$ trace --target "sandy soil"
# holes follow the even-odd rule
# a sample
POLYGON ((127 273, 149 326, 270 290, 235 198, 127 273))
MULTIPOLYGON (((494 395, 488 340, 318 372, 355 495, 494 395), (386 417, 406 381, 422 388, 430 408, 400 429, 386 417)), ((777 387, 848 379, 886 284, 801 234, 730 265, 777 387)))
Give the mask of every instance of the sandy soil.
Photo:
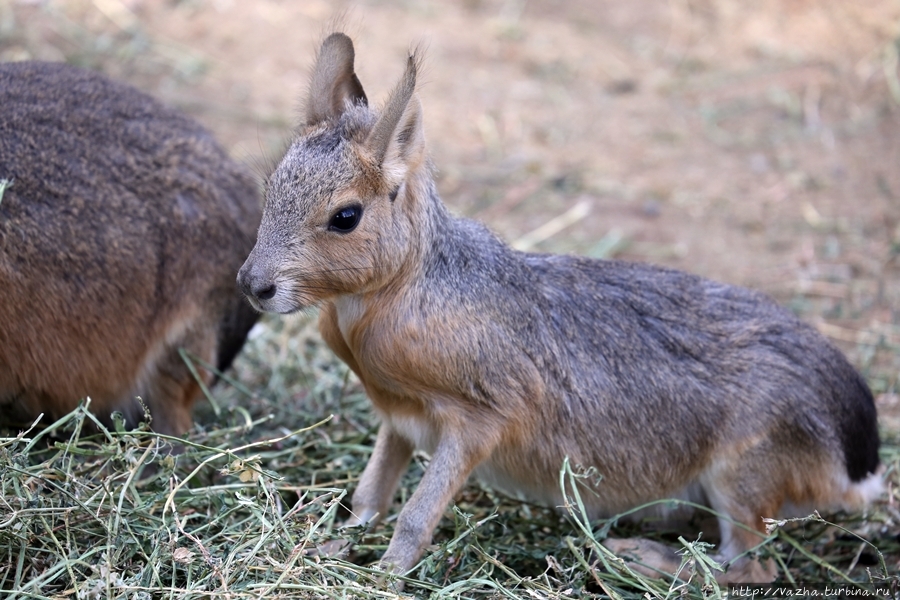
POLYGON ((278 155, 296 117, 317 43, 338 19, 357 41, 357 71, 371 100, 381 101, 401 74, 409 45, 420 44, 427 56, 427 72, 420 93, 426 116, 426 129, 445 201, 456 211, 481 218, 512 242, 561 215, 566 228, 533 246, 537 249, 653 261, 764 290, 816 323, 868 373, 887 418, 900 412, 894 391, 900 359, 900 290, 896 257, 900 249, 900 3, 896 0, 669 0, 583 0, 327 1, 239 0, 0 0, 0 61, 33 58, 68 61, 103 70, 185 109, 212 129, 233 154, 263 172, 278 155))

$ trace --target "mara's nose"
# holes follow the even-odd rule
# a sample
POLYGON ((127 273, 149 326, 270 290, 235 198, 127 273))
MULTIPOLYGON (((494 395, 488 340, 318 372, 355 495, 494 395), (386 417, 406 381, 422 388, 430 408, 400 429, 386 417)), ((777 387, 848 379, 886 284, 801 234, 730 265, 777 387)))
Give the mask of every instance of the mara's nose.
POLYGON ((252 295, 261 300, 267 300, 273 298, 276 292, 276 285, 273 283, 261 283, 251 288, 252 295))
POLYGON ((275 296, 277 289, 276 285, 272 279, 253 272, 255 271, 249 263, 245 263, 239 271, 237 279, 237 283, 242 292, 249 297, 260 300, 268 300, 275 296))

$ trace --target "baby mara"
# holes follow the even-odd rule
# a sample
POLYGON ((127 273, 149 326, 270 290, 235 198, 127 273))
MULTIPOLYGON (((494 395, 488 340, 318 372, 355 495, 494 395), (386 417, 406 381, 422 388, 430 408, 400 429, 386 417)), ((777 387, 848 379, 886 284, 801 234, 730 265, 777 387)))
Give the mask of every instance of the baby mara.
MULTIPOLYGON (((437 195, 425 146, 421 108, 415 93, 418 57, 410 57, 403 76, 380 113, 372 111, 353 69, 354 51, 351 39, 337 32, 324 40, 313 71, 304 119, 297 136, 268 181, 265 206, 257 243, 237 276, 240 287, 258 310, 287 314, 319 305, 321 333, 330 347, 357 374, 382 421, 374 449, 353 497, 351 525, 374 525, 388 510, 400 477, 416 448, 428 452, 432 459, 417 489, 402 509, 382 564, 392 572, 405 573, 417 563, 447 505, 473 473, 500 489, 555 506, 564 502, 557 482, 563 461, 596 469, 603 478, 580 493, 594 517, 609 516, 657 499, 676 497, 703 502, 717 512, 721 536, 717 557, 729 566, 721 581, 769 581, 777 574, 771 561, 758 561, 749 552, 765 538, 763 518, 810 510, 857 509, 881 492, 876 413, 870 389, 844 356, 815 330, 758 293, 651 265, 515 252, 479 223, 450 215, 437 195)), ((672 549, 646 540, 609 540, 608 548, 635 556, 647 572, 674 573, 681 561, 672 549)))

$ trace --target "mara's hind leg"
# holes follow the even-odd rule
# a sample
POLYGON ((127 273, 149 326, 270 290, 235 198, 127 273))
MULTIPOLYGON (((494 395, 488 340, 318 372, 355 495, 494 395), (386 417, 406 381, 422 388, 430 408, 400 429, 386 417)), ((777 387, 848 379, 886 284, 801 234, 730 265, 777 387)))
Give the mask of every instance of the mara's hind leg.
POLYGON ((764 519, 767 515, 774 516, 777 512, 777 508, 752 508, 745 506, 737 506, 728 514, 719 518, 720 542, 718 551, 712 555, 713 559, 726 568, 726 572, 715 575, 718 583, 767 583, 773 581, 778 573, 773 559, 762 559, 749 553, 767 539, 764 519))
MULTIPOLYGON (((147 404, 150 411, 152 429, 159 433, 176 436, 180 436, 188 432, 193 425, 192 410, 193 403, 201 393, 201 386, 189 372, 180 376, 162 375, 158 376, 147 404)), ((208 385, 211 378, 205 378, 204 383, 208 385)))
POLYGON ((200 358, 210 364, 215 364, 216 339, 214 328, 195 326, 179 338, 167 343, 150 358, 145 366, 145 376, 139 388, 141 396, 150 412, 151 428, 158 433, 179 436, 190 430, 193 424, 192 411, 193 404, 202 393, 201 383, 206 386, 212 385, 213 374, 196 362, 192 362, 193 372, 185 360, 190 361, 192 356, 200 358), (182 356, 181 349, 186 350, 186 356, 182 356))
MULTIPOLYGON (((721 583, 739 582, 762 583, 773 581, 776 573, 773 561, 761 561, 750 552, 767 539, 764 518, 776 516, 783 502, 784 490, 780 490, 772 477, 777 474, 777 469, 767 473, 756 464, 739 459, 733 462, 719 462, 702 474, 699 481, 711 509, 715 513, 719 528, 719 544, 708 556, 725 568, 725 572, 714 572, 716 580, 721 583)), ((690 572, 681 572, 683 549, 641 538, 606 539, 603 544, 618 556, 623 558, 632 570, 650 577, 675 576, 683 579, 689 577, 690 572)), ((684 536, 690 538, 705 532, 685 531, 684 536)))
POLYGON ((726 571, 715 578, 721 583, 768 583, 775 579, 777 570, 773 559, 760 559, 753 550, 768 538, 764 519, 777 517, 786 501, 791 498, 793 485, 799 480, 815 478, 813 466, 804 471, 805 457, 801 452, 788 457, 774 448, 770 441, 761 441, 752 446, 722 457, 711 465, 699 478, 711 508, 717 515, 720 532, 720 544, 713 558, 725 567, 726 571))
MULTIPOLYGON (((754 557, 745 554, 765 540, 765 533, 762 518, 754 519, 750 517, 755 511, 747 509, 741 517, 734 514, 718 519, 721 537, 718 549, 710 554, 710 558, 724 567, 726 571, 712 573, 719 583, 743 582, 752 583, 764 583, 772 581, 777 573, 771 561, 762 562, 754 557)), ((638 573, 654 578, 672 576, 684 579, 691 573, 682 570, 683 557, 680 549, 655 541, 642 538, 608 538, 602 543, 606 548, 625 560, 628 567, 638 573)), ((693 536, 697 532, 689 532, 693 536)))
POLYGON ((778 573, 773 560, 761 560, 751 552, 767 538, 764 519, 808 515, 815 510, 858 509, 878 494, 880 487, 880 476, 876 474, 856 483, 850 481, 843 455, 835 449, 837 442, 826 438, 818 439, 796 435, 790 437, 772 435, 723 455, 701 475, 700 481, 712 509, 719 514, 721 541, 717 556, 727 567, 726 573, 716 579, 724 583, 764 583, 772 581, 778 573))

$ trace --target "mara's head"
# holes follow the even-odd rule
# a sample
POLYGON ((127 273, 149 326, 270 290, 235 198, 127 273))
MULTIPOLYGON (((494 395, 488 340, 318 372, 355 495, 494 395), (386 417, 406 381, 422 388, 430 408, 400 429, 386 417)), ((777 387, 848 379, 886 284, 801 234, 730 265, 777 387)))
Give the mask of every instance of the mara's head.
POLYGON ((334 33, 322 43, 311 78, 304 119, 297 136, 267 181, 265 206, 256 244, 238 274, 238 285, 258 310, 288 314, 341 295, 362 293, 384 286, 408 266, 417 231, 414 202, 417 175, 427 171, 420 107, 415 95, 417 57, 410 56, 403 76, 379 114, 369 108, 366 96, 353 68, 354 52, 351 40, 344 34, 334 33))

